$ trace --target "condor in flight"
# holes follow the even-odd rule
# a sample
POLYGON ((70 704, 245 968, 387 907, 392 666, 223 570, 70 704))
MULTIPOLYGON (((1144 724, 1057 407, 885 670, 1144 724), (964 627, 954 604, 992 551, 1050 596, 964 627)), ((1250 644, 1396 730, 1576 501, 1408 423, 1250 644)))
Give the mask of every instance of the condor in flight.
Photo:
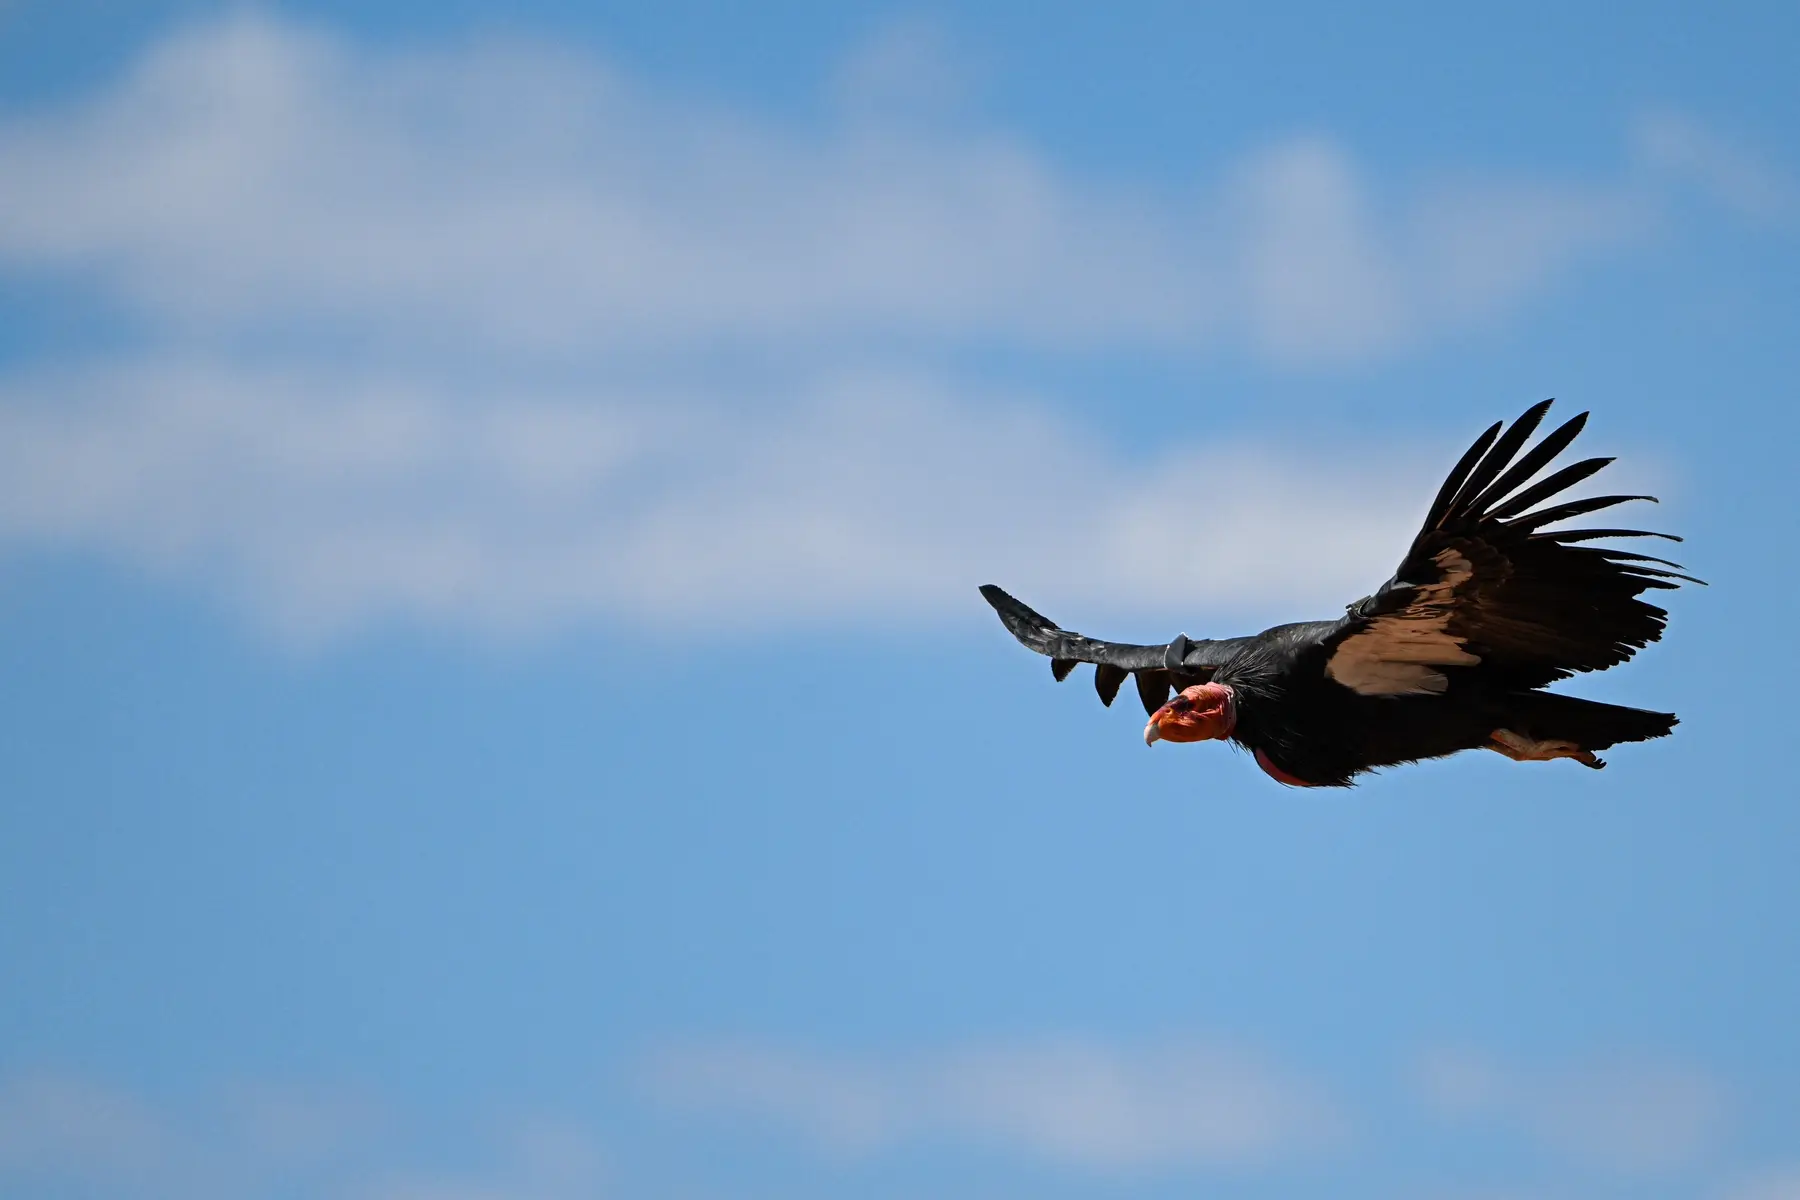
POLYGON ((1697 581, 1668 560, 1588 543, 1599 539, 1672 535, 1613 528, 1544 531, 1547 526, 1645 496, 1610 495, 1538 507, 1613 461, 1594 457, 1531 480, 1574 440, 1587 419, 1584 412, 1524 450, 1551 404, 1545 400, 1504 430, 1499 422, 1482 434, 1449 473, 1396 575, 1334 620, 1276 626, 1254 636, 1197 642, 1181 634, 1164 646, 1104 642, 1061 629, 996 586, 980 588, 1007 628, 1023 645, 1048 657, 1059 682, 1080 662, 1096 664, 1094 683, 1103 703, 1110 704, 1129 674, 1149 715, 1145 743, 1228 739, 1250 750, 1264 771, 1283 785, 1344 786, 1371 769, 1487 747, 1519 762, 1569 758, 1595 769, 1604 766, 1595 751, 1669 734, 1675 715, 1613 705, 1541 690, 1576 673, 1613 667, 1661 636, 1667 613, 1639 598, 1641 592, 1697 581))

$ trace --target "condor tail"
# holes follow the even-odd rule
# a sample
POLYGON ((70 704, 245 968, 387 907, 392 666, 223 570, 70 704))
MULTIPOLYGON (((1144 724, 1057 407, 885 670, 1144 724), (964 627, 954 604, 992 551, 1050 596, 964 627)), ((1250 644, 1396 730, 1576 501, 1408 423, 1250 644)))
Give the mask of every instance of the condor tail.
POLYGON ((1571 743, 1585 753, 1575 756, 1592 766, 1604 765, 1592 757, 1592 752, 1605 750, 1619 743, 1644 741, 1668 735, 1679 720, 1674 714, 1621 706, 1544 691, 1533 691, 1506 696, 1495 715, 1503 729, 1538 743, 1571 743))

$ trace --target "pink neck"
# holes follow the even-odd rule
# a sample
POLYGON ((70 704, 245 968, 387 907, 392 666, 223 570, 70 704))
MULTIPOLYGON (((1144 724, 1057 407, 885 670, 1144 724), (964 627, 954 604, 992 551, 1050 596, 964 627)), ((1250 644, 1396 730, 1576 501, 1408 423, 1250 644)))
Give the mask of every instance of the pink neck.
POLYGON ((1220 688, 1224 693, 1224 730, 1220 737, 1229 738, 1234 733, 1237 722, 1237 704, 1234 690, 1230 685, 1216 684, 1212 686, 1220 688))

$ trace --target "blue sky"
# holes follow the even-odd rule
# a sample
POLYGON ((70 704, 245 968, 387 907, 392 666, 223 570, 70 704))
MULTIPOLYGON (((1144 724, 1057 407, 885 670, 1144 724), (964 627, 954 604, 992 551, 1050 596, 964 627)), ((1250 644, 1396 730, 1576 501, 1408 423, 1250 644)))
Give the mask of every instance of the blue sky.
POLYGON ((1787 767, 1800 263, 1800 20, 1781 7, 1439 6, 967 6, 475 4, 0 4, 0 747, 0 1191, 41 1197, 314 1196, 393 1200, 734 1197, 1800 1197, 1799 820, 1787 767), (1351 794, 1289 793, 1221 747, 1143 749, 1129 705, 1109 712, 1008 640, 973 589, 995 580, 1072 627, 1132 639, 1231 634, 1330 612, 1385 579, 1440 474, 1480 428, 1547 395, 1595 415, 1583 445, 1665 500, 1641 520, 1688 536, 1680 557, 1714 585, 1674 595, 1668 641, 1572 692, 1680 712, 1677 737, 1615 753, 1605 774, 1475 755, 1375 777, 1351 794))

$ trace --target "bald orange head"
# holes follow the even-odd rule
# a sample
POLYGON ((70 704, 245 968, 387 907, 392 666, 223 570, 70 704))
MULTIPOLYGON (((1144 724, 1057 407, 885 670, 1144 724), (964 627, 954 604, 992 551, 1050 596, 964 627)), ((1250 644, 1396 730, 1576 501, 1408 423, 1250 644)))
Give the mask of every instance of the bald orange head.
POLYGON ((1208 683, 1189 687, 1150 716, 1144 734, 1147 746, 1161 740, 1176 742, 1194 742, 1229 737, 1236 724, 1235 698, 1232 688, 1224 684, 1208 683))

